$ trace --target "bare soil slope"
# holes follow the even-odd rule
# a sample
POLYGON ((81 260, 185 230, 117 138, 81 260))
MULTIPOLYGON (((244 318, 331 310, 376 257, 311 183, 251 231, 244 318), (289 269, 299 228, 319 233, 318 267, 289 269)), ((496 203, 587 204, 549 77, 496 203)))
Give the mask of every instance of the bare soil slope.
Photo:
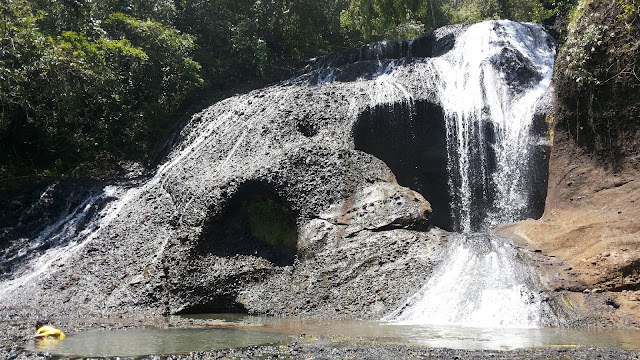
POLYGON ((620 170, 616 172, 605 168, 591 155, 576 146, 574 141, 564 132, 560 131, 556 137, 550 161, 550 179, 545 213, 540 220, 529 220, 499 227, 495 232, 513 238, 517 243, 530 251, 536 263, 544 275, 544 279, 551 290, 563 292, 574 309, 576 318, 590 325, 632 327, 638 327, 640 323, 640 174, 637 158, 628 158, 620 170))

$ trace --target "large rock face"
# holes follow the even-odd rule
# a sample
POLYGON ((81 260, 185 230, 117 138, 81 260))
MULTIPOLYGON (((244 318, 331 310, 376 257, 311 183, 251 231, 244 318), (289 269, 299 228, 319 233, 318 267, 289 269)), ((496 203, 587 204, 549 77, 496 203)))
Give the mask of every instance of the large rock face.
MULTIPOLYGON (((221 101, 193 117, 164 163, 149 178, 99 188, 76 207, 70 207, 38 237, 6 240, 8 250, 2 255, 4 270, 0 291, 1 305, 61 316, 244 311, 255 313, 375 318, 386 314, 420 286, 440 259, 448 233, 430 225, 447 227, 451 224, 446 174, 446 155, 441 101, 431 81, 438 76, 427 56, 442 56, 454 46, 457 35, 467 28, 452 26, 413 43, 383 43, 363 57, 345 55, 332 67, 322 66, 288 82, 221 101), (425 141, 406 142, 420 135, 425 141), (18 250, 16 244, 30 244, 18 250)), ((515 86, 521 86, 530 74, 529 64, 512 54, 493 65, 515 86)), ((530 32, 543 31, 535 25, 517 25, 530 32)), ((510 24, 492 23, 497 31, 510 24)))

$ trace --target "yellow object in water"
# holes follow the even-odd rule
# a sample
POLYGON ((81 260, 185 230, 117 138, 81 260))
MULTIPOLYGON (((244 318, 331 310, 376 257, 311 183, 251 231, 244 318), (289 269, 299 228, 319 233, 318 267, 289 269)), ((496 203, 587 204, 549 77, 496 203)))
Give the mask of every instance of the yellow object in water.
POLYGON ((48 325, 44 325, 40 327, 39 327, 33 337, 36 338, 40 338, 53 337, 61 339, 65 337, 64 333, 58 329, 52 326, 48 325))

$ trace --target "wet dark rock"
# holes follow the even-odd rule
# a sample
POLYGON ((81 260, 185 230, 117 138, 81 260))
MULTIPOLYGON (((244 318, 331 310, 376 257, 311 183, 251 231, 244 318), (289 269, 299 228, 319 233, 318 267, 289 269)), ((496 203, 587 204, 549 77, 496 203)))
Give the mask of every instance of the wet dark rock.
POLYGON ((511 91, 518 92, 534 84, 539 83, 542 78, 535 69, 535 65, 518 52, 513 49, 504 48, 499 55, 496 55, 490 60, 494 67, 502 73, 511 91))
MULTIPOLYGON (((44 238, 34 244, 29 244, 47 229, 52 229, 62 227, 62 223, 87 197, 91 195, 102 182, 88 179, 72 179, 70 180, 45 180, 21 186, 16 189, 6 190, 0 197, 0 248, 3 252, 0 261, 0 276, 11 271, 12 266, 29 258, 33 252, 40 253, 51 247, 55 239, 44 238)), ((90 211, 96 214, 101 208, 102 204, 96 204, 90 211)))
POLYGON ((386 41, 364 45, 358 48, 350 49, 336 54, 319 57, 310 61, 305 70, 307 74, 298 79, 305 79, 314 84, 321 82, 325 79, 330 79, 334 81, 347 82, 355 81, 359 79, 371 79, 391 63, 395 63, 395 60, 409 61, 413 58, 424 58, 441 56, 455 47, 455 38, 466 29, 469 25, 453 25, 440 28, 422 37, 412 40, 406 40, 386 41))

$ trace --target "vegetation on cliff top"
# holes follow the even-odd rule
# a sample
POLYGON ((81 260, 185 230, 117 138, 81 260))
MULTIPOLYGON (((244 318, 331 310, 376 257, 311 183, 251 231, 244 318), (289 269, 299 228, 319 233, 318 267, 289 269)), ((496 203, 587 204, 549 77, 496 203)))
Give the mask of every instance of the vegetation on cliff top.
MULTIPOLYGON (((103 0, 0 0, 0 180, 20 176, 106 175, 126 161, 140 161, 149 157, 206 94, 222 94, 249 80, 274 78, 276 69, 306 58, 339 50, 365 41, 417 36, 437 26, 496 18, 553 23, 555 19, 563 19, 577 0, 327 0, 103 0)), ((571 37, 571 47, 585 50, 571 53, 568 78, 580 77, 579 86, 594 79, 579 66, 590 63, 592 52, 588 45, 605 33, 597 26, 581 38, 571 37)), ((637 28, 637 0, 620 0, 612 3, 618 10, 615 15, 626 39, 632 39, 637 28)), ((634 74, 635 68, 620 68, 616 79, 634 74)), ((627 58, 634 55, 634 48, 627 48, 627 58)))
POLYGON ((640 0, 581 0, 569 19, 567 38, 558 55, 554 79, 557 91, 556 118, 558 124, 569 132, 578 144, 594 152, 605 162, 615 168, 621 167, 625 160, 637 155, 640 148, 640 100, 637 95, 640 88, 640 0))

